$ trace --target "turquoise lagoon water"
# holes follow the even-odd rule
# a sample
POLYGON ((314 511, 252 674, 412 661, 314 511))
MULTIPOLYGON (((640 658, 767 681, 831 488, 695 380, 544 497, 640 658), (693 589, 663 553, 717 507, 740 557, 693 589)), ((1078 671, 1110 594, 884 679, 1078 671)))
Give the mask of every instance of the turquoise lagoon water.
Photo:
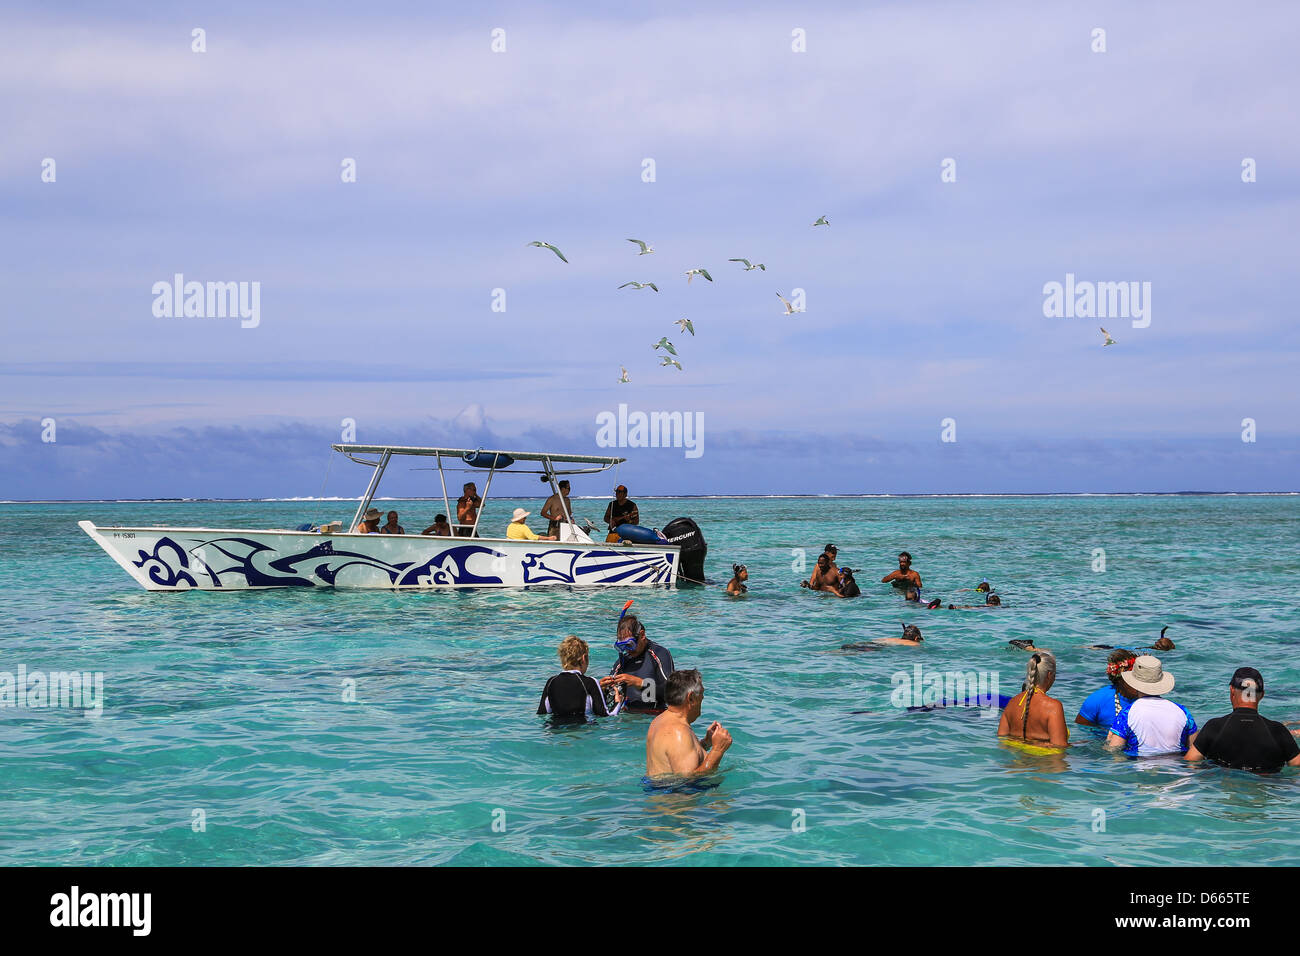
MULTIPOLYGON (((1149 643, 1167 623, 1178 649, 1163 656, 1197 722, 1227 711, 1226 679, 1241 664, 1257 665, 1267 677, 1266 714, 1299 719, 1300 500, 1293 497, 1107 497, 1103 498, 739 499, 643 500, 646 524, 692 514, 710 540, 709 576, 725 580, 732 560, 749 564, 751 595, 732 601, 718 589, 398 593, 310 591, 146 594, 74 525, 82 517, 98 523, 278 527, 348 515, 349 506, 314 502, 0 505, 0 570, 11 607, 1 669, 104 671, 105 711, 97 721, 71 709, 0 709, 0 742, 7 757, 0 801, 0 864, 1056 864, 1300 864, 1300 782, 1292 770, 1270 779, 1162 758, 1138 762, 1106 752, 1080 727, 1066 757, 1034 757, 996 743, 996 722, 976 708, 910 712, 891 706, 892 675, 912 671, 996 671, 1006 693, 1018 689, 1025 657, 1006 641, 1029 637, 1060 655, 1059 695, 1071 719, 1083 696, 1103 683, 1104 655, 1083 645, 1149 643), (605 674, 613 661, 611 623, 629 595, 656 640, 705 674, 706 698, 700 729, 718 718, 735 736, 717 787, 698 793, 648 794, 642 789, 644 718, 631 716, 557 730, 533 714, 559 639, 572 632, 593 643, 592 672, 605 674), (931 612, 906 607, 892 588, 875 584, 910 549, 930 594, 952 599, 987 575, 1009 606, 1001 611, 931 612), (841 563, 861 569, 862 599, 842 601, 801 590, 792 549, 809 548, 809 561, 828 540, 839 544, 841 563), (841 644, 898 634, 901 621, 923 626, 925 646, 845 653, 841 644), (1106 572, 1093 572, 1093 548, 1106 549, 1106 572), (356 704, 341 700, 346 679, 356 680, 356 704)), ((404 524, 420 526, 442 503, 402 503, 404 524)), ((499 501, 485 520, 502 517, 516 502, 499 501)))

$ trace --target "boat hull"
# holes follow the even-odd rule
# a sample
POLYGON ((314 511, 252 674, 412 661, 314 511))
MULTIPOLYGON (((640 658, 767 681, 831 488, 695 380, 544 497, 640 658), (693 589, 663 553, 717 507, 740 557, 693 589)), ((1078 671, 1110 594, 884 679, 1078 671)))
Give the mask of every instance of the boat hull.
POLYGON ((78 523, 139 585, 150 591, 208 590, 221 591, 290 587, 325 587, 359 589, 412 589, 559 586, 650 586, 675 584, 680 562, 680 549, 674 546, 633 545, 407 535, 367 535, 231 529, 140 527, 98 527, 86 520, 78 523))

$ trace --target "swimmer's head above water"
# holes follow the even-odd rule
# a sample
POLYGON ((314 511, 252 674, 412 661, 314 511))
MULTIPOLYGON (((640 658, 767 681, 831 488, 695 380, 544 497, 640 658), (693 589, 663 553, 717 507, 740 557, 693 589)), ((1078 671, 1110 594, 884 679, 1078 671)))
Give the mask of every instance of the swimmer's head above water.
POLYGON ((922 642, 923 638, 919 627, 912 625, 903 625, 903 639, 909 641, 922 642))
POLYGON ((908 587, 905 593, 905 600, 911 602, 920 602, 920 591, 914 587, 908 587))
POLYGON ((625 605, 618 621, 614 645, 619 654, 624 657, 634 657, 644 650, 645 646, 648 642, 646 636, 646 629, 636 616, 627 614, 627 610, 633 602, 629 600, 625 605))
POLYGON ((995 606, 993 607, 1001 606, 1001 600, 998 594, 993 593, 989 593, 986 599, 986 606, 995 606))

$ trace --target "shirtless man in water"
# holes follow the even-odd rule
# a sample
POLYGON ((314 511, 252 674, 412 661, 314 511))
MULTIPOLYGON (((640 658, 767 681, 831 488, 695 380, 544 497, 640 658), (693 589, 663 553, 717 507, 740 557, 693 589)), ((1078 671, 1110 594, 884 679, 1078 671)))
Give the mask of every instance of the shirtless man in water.
POLYGON ((838 597, 843 597, 840 587, 840 579, 838 573, 832 570, 833 566, 829 553, 822 553, 816 560, 815 568, 809 580, 801 583, 801 587, 805 587, 815 591, 826 591, 834 594, 838 597))
POLYGON ((920 590, 922 586, 922 581, 919 573, 911 569, 911 555, 907 552, 900 552, 899 557, 899 569, 890 573, 881 579, 881 583, 893 583, 895 587, 911 587, 920 590))
POLYGON ((690 724, 700 716, 703 697, 702 677, 697 669, 672 672, 667 681, 666 696, 667 709, 653 720, 648 730, 646 742, 646 773, 647 777, 676 776, 699 776, 711 774, 717 770, 723 755, 733 742, 730 734, 716 721, 710 725, 702 741, 696 738, 690 724))

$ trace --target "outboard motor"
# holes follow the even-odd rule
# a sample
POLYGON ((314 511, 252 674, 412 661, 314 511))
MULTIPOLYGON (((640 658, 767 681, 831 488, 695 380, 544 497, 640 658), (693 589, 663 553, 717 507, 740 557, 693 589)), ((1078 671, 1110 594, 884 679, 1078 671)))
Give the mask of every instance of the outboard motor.
POLYGON ((696 522, 688 517, 678 517, 661 529, 668 543, 681 546, 679 580, 686 583, 697 584, 705 584, 704 566, 707 553, 707 544, 696 522))

